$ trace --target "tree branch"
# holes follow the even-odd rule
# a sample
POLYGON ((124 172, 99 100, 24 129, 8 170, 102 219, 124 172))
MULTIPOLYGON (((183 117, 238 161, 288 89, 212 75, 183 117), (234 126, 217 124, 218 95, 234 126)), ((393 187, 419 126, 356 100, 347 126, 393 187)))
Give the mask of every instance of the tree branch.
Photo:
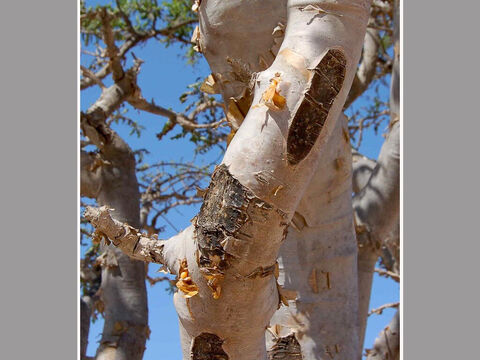
POLYGON ((121 64, 121 56, 119 56, 119 50, 115 44, 113 31, 112 30, 111 23, 112 17, 104 7, 100 13, 100 17, 102 22, 102 27, 103 39, 107 47, 107 55, 110 59, 110 66, 112 70, 112 76, 114 81, 116 82, 123 78, 124 74, 123 68, 121 64))
POLYGON ((128 16, 122 9, 118 0, 116 0, 116 4, 119 11, 120 15, 124 21, 126 25, 129 32, 135 37, 145 36, 143 35, 145 34, 138 33, 134 28, 128 16))
POLYGON ((353 192, 356 194, 360 192, 362 188, 364 188, 368 181, 376 165, 376 161, 364 156, 358 152, 352 149, 352 165, 353 169, 352 178, 353 192))
POLYGON ((375 272, 376 272, 381 276, 389 277, 398 282, 400 281, 400 276, 397 274, 393 272, 377 268, 376 267, 375 272))
POLYGON ((369 313, 368 315, 377 314, 379 315, 382 314, 385 309, 392 308, 396 308, 398 307, 400 303, 398 302, 394 302, 396 303, 391 303, 385 304, 375 309, 372 309, 369 313))
POLYGON ((367 349, 366 352, 367 360, 399 360, 400 356, 400 330, 399 311, 397 311, 390 323, 381 332, 375 341, 372 349, 367 349))
MULTIPOLYGON (((132 37, 127 39, 122 45, 118 51, 118 57, 123 58, 128 51, 141 41, 132 37)), ((96 78, 101 80, 108 76, 111 72, 111 68, 110 64, 107 64, 94 74, 96 78)), ((95 81, 87 77, 80 80, 80 89, 83 90, 88 88, 95 84, 95 81)))
POLYGON ((85 211, 84 216, 95 228, 97 232, 103 234, 116 246, 133 259, 161 264, 165 264, 163 250, 165 242, 160 240, 154 235, 151 237, 142 234, 136 229, 126 224, 124 224, 112 218, 107 207, 103 206, 99 208, 88 207, 85 211))
POLYGON ((380 44, 379 30, 370 28, 368 28, 364 40, 362 59, 358 68, 344 107, 344 109, 348 108, 368 87, 374 78, 375 76, 380 44))
POLYGON ((137 90, 136 78, 141 62, 137 60, 134 65, 125 74, 122 79, 103 91, 99 99, 84 113, 82 112, 80 121, 82 130, 92 143, 104 152, 107 157, 110 150, 115 150, 115 152, 132 153, 127 144, 112 130, 106 124, 106 120, 114 111, 118 109, 125 100, 133 93, 137 90), (108 147, 105 145, 111 145, 108 147))
MULTIPOLYGON (((398 104, 399 89, 398 74, 397 75, 399 57, 395 57, 394 65, 392 69, 392 79, 390 85, 390 131, 381 149, 377 163, 365 187, 355 195, 353 201, 355 225, 359 248, 358 257, 359 271, 358 286, 360 298, 358 317, 360 326, 360 336, 362 344, 364 338, 368 312, 368 307, 375 265, 383 244, 399 221, 400 193, 400 126, 397 109, 394 105, 398 104)), ((395 2, 395 16, 397 21, 399 12, 398 2, 395 2)), ((395 21, 395 34, 398 35, 399 22, 395 21)))
MULTIPOLYGON (((193 118, 187 117, 186 116, 164 108, 151 102, 146 101, 140 94, 136 94, 127 99, 130 105, 134 107, 139 110, 141 110, 168 118, 172 123, 177 124, 188 130, 204 129, 211 128, 216 128, 226 121, 223 119, 217 122, 212 123, 208 124, 198 124, 193 121, 193 118)), ((214 106, 204 106, 206 107, 199 111, 203 111, 214 106)), ((195 116, 199 113, 195 111, 190 115, 195 116)))
POLYGON ((100 78, 99 78, 91 71, 85 67, 81 65, 80 67, 84 75, 91 80, 96 84, 103 90, 107 89, 106 88, 106 87, 103 83, 100 78))

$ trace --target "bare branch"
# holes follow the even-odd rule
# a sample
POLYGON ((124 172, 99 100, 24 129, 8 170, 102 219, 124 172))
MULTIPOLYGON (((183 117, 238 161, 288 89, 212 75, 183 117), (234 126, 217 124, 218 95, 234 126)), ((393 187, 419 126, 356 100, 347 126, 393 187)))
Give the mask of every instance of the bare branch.
POLYGON ((375 29, 367 29, 364 41, 362 59, 357 71, 348 96, 344 106, 345 109, 349 107, 368 87, 374 78, 375 76, 377 62, 380 44, 380 40, 379 31, 375 29))
MULTIPOLYGON (((123 43, 118 52, 118 57, 123 58, 128 51, 140 42, 140 39, 129 38, 123 43)), ((108 76, 111 72, 111 68, 110 64, 106 64, 108 65, 103 66, 100 70, 95 73, 95 77, 99 79, 103 79, 108 76)), ((89 78, 82 78, 80 84, 80 89, 83 90, 95 84, 95 82, 89 78)))
MULTIPOLYGON (((192 121, 201 113, 209 109, 220 108, 224 108, 224 107, 223 103, 213 100, 215 101, 209 101, 200 103, 194 110, 192 110, 188 116, 188 118, 192 121)), ((222 122, 226 122, 226 118, 225 120, 220 121, 217 123, 221 124, 222 122)))
POLYGON ((389 277, 398 282, 400 281, 400 276, 397 274, 393 272, 385 270, 378 268, 377 267, 374 271, 378 273, 381 276, 389 277))
POLYGON ((93 81, 94 81, 103 91, 106 87, 101 80, 101 79, 96 76, 93 72, 81 65, 80 67, 84 75, 93 81))
POLYGON ((136 60, 133 66, 125 74, 121 79, 111 86, 103 91, 99 99, 88 109, 86 113, 81 112, 81 127, 84 134, 94 144, 100 149, 104 149, 108 143, 112 149, 126 153, 131 153, 131 150, 125 142, 112 130, 107 126, 106 121, 111 114, 120 107, 123 102, 133 93, 137 90, 136 78, 141 62, 142 61, 136 60))
POLYGON ((150 285, 153 286, 157 283, 163 281, 169 281, 170 283, 171 279, 166 276, 155 277, 151 277, 147 274, 146 278, 150 285))
POLYGON ((398 308, 398 307, 400 303, 398 302, 394 302, 396 303, 391 303, 385 304, 375 309, 372 309, 368 314, 369 316, 373 314, 377 314, 380 315, 385 309, 392 308, 398 308))
POLYGON ((353 169, 352 176, 352 191, 356 194, 367 184, 370 177, 376 165, 376 161, 364 156, 353 149, 352 154, 352 165, 353 169))
POLYGON ((85 218, 95 227, 97 233, 102 234, 108 238, 112 243, 133 259, 161 264, 165 263, 163 255, 163 249, 165 241, 158 240, 157 236, 148 237, 146 234, 142 234, 136 229, 127 224, 124 224, 112 218, 107 207, 103 206, 99 208, 87 207, 84 214, 85 218))
MULTIPOLYGON (((134 107, 139 110, 141 110, 165 117, 166 117, 173 123, 181 125, 184 129, 191 130, 213 128, 217 127, 224 123, 225 123, 225 119, 213 123, 207 124, 199 124, 195 123, 192 119, 186 116, 164 108, 151 102, 146 101, 140 94, 135 94, 135 96, 131 96, 127 101, 134 107)), ((205 107, 204 110, 210 108, 211 107, 205 107)))
POLYGON ((156 37, 160 35, 170 38, 174 38, 178 41, 188 45, 192 45, 190 41, 174 35, 175 31, 185 26, 186 26, 197 23, 199 19, 191 19, 189 20, 183 21, 173 25, 165 27, 166 28, 156 30, 152 30, 149 34, 150 37, 156 37))
POLYGON ((121 63, 121 58, 119 55, 119 50, 115 44, 113 31, 112 30, 111 23, 112 17, 104 7, 103 7, 100 15, 102 23, 102 27, 103 39, 107 47, 107 55, 110 59, 110 64, 112 71, 113 80, 116 82, 120 80, 124 76, 124 72, 121 63))

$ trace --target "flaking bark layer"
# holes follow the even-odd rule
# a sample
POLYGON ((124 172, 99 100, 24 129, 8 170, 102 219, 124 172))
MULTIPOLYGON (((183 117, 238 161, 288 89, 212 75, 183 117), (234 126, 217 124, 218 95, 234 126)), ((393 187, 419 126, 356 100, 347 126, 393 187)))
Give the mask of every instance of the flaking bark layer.
POLYGON ((268 360, 302 360, 303 358, 301 351, 300 345, 294 334, 292 334, 285 337, 277 338, 276 342, 268 353, 268 360))
POLYGON ((217 335, 209 333, 201 333, 200 335, 194 338, 192 346, 192 360, 227 360, 230 358, 228 356, 222 348, 223 340, 218 337, 217 335))
POLYGON ((248 221, 263 222, 269 218, 269 214, 274 210, 273 206, 258 198, 230 174, 227 167, 223 164, 216 168, 212 176, 212 180, 204 198, 204 202, 195 221, 195 233, 199 255, 198 259, 200 268, 214 268, 220 271, 227 270, 231 257, 240 257, 248 252, 248 245, 240 246, 232 246, 237 249, 229 253, 227 245, 236 240, 241 243, 248 244, 250 236, 245 226, 248 221))
POLYGON ((331 107, 342 87, 345 76, 346 64, 346 60, 345 56, 341 50, 334 49, 330 49, 325 55, 313 71, 313 76, 309 88, 305 94, 303 99, 295 114, 289 129, 287 141, 287 158, 290 164, 296 165, 306 157, 314 145, 324 125, 331 107))

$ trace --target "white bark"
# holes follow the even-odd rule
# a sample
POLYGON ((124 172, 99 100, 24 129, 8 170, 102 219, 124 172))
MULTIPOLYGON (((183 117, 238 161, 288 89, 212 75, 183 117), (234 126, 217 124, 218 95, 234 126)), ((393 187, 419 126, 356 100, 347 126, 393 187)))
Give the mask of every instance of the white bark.
MULTIPOLYGON (((374 270, 382 244, 389 240, 397 243, 399 239, 395 234, 398 228, 400 205, 400 124, 399 53, 399 2, 395 0, 394 17, 394 61, 390 89, 390 130, 383 145, 376 165, 368 182, 362 190, 354 196, 354 204, 357 233, 360 248, 359 253, 359 288, 360 294, 359 317, 361 341, 363 341, 366 327, 369 302, 374 270)), ((397 255, 396 250, 393 257, 397 255)))
MULTIPOLYGON (((240 126, 228 148, 221 165, 216 169, 199 214, 190 227, 176 237, 172 257, 163 255, 171 270, 179 275, 179 289, 185 275, 199 292, 187 297, 177 291, 174 300, 180 322, 182 347, 184 359, 200 360, 210 358, 237 360, 266 359, 265 330, 279 304, 279 294, 275 276, 275 262, 288 225, 318 168, 322 168, 321 181, 326 181, 331 174, 341 174, 341 185, 332 185, 331 202, 325 210, 325 224, 312 222, 311 226, 324 226, 325 242, 319 246, 331 246, 334 250, 321 253, 330 272, 329 283, 332 291, 310 301, 325 302, 324 312, 318 316, 331 333, 323 334, 323 345, 334 341, 340 359, 353 359, 358 352, 356 313, 357 306, 356 247, 354 240, 351 201, 351 171, 350 148, 345 153, 344 129, 338 119, 355 75, 368 20, 370 1, 353 0, 327 1, 231 1, 203 0, 199 6, 200 26, 199 48, 205 53, 227 104, 236 101, 239 107, 248 110, 234 127, 240 126), (273 31, 283 21, 288 17, 283 41, 275 57, 273 31), (332 157, 328 143, 341 147, 345 162, 332 157), (335 316, 326 310, 330 305, 336 312, 335 316), (251 82, 250 73, 260 71, 251 82), (336 305, 332 303, 341 298, 342 302, 336 305), (262 58, 273 51, 268 59, 262 58)), ((284 345, 278 342, 269 357, 277 358, 284 345)), ((314 352, 313 340, 304 342, 308 354, 314 352)), ((314 218, 305 210, 307 225, 314 218)), ((313 326, 307 336, 316 337, 313 326)), ((298 341, 291 338, 296 353, 298 341)), ((318 197, 326 196, 318 187, 318 197)), ((306 314, 308 310, 300 308, 300 313, 306 314)))
MULTIPOLYGON (((352 187, 351 183, 352 167, 350 144, 343 134, 347 126, 346 118, 341 116, 330 140, 325 145, 318 168, 296 211, 297 213, 286 240, 282 246, 280 253, 280 275, 279 282, 286 288, 297 292, 296 299, 289 301, 289 307, 281 307, 271 320, 270 330, 278 337, 282 338, 294 333, 299 342, 303 358, 308 360, 345 359, 356 359, 359 352, 357 317, 358 307, 357 268, 357 244, 353 224, 353 213, 351 199, 352 187)), ((278 341, 275 337, 270 336, 269 346, 278 341)))
MULTIPOLYGON (((134 67, 127 71, 122 79, 103 91, 100 97, 81 117, 82 131, 99 150, 95 156, 81 151, 81 195, 95 198, 97 203, 113 208, 112 215, 117 220, 139 227, 139 193, 135 170, 136 162, 132 151, 120 137, 106 125, 105 120, 129 95, 135 88, 135 78, 138 68, 134 67)), ((104 326, 99 346, 96 353, 96 360, 141 360, 143 354, 148 333, 148 314, 144 263, 131 259, 120 250, 112 247, 103 247, 102 276, 99 296, 104 306, 104 326)))
MULTIPOLYGON (((265 359, 264 330, 277 306, 275 281, 273 276, 248 280, 244 279, 258 269, 267 269, 273 265, 284 233, 284 222, 291 218, 321 161, 323 149, 331 137, 355 74, 368 18, 369 1, 341 1, 337 3, 318 1, 288 1, 288 19, 283 42, 272 64, 255 78, 252 105, 226 152, 223 162, 232 176, 254 196, 275 209, 264 221, 248 224, 249 238, 236 240, 251 242, 243 249, 232 242, 233 252, 246 254, 225 271, 222 286, 222 297, 218 300, 201 296, 208 290, 194 255, 194 248, 186 246, 188 265, 192 264, 192 277, 199 287, 200 295, 189 299, 189 312, 185 301, 176 296, 176 304, 182 327, 182 343, 185 359, 196 338, 206 331, 217 335, 224 341, 223 348, 229 359, 265 359), (292 163, 287 153, 289 135, 301 105, 314 77, 314 70, 328 53, 329 49, 337 49, 346 61, 344 79, 332 105, 328 110, 328 116, 318 138, 314 140, 306 156, 292 163), (262 104, 266 90, 270 87, 274 78, 281 78, 277 90, 286 100, 285 106, 277 110, 262 104), (309 5, 318 6, 322 11, 309 8, 309 5)), ((254 13, 247 5, 239 7, 240 2, 203 1, 200 6, 201 47, 215 74, 227 74, 229 65, 221 54, 222 50, 239 63, 255 72, 259 67, 256 62, 260 55, 269 50, 273 40, 267 45, 267 28, 273 29, 283 19, 275 14, 261 17, 267 13, 258 7, 254 13), (254 20, 252 15, 258 16, 255 30, 248 27, 241 19, 254 20), (212 33, 223 38, 222 46, 210 46, 216 38, 212 33), (241 34, 243 38, 229 37, 229 34, 241 34), (235 12, 235 17, 226 17, 227 12, 235 12), (264 29, 253 36, 249 32, 264 29)), ((351 274, 350 280, 356 293, 355 243, 348 249, 351 274)), ((224 99, 241 95, 242 87, 238 90, 228 81, 222 84, 224 99)), ((354 334, 348 341, 353 341, 352 347, 357 351, 357 340, 354 334)), ((351 203, 348 199, 345 207, 351 214, 351 203)), ((352 235, 352 222, 347 220, 349 231, 352 235)), ((260 2, 248 2, 252 6, 260 7, 260 2)), ((356 310, 356 301, 352 299, 351 308, 356 310)), ((267 9, 271 9, 271 4, 261 3, 267 9)), ((344 137, 336 135, 336 142, 344 137)), ((355 318, 352 327, 356 333, 355 318)))

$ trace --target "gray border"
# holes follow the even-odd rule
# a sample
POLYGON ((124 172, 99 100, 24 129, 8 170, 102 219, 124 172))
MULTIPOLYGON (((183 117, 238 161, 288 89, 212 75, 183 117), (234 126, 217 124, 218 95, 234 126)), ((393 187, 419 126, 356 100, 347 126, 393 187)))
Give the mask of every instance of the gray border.
POLYGON ((478 256, 480 252, 478 231, 479 217, 479 164, 478 137, 480 130, 478 115, 479 95, 478 7, 475 2, 405 1, 404 12, 404 212, 404 330, 404 359, 478 359, 478 324, 479 320, 478 301, 478 256))
POLYGON ((1 357, 5 359, 75 359, 77 355, 77 202, 77 116, 76 112, 77 94, 77 1, 15 1, 1 2, 0 17, 1 50, 1 124, 0 136, 1 158, 1 206, 2 242, 0 268, 2 290, 1 305, 2 348, 1 357))
MULTIPOLYGON (((2 158, 2 259, 0 266, 2 289, 2 356, 12 359, 36 358, 43 352, 50 358, 76 358, 77 259, 76 144, 76 52, 77 1, 59 1, 53 2, 4 2, 0 14, 0 29, 2 36, 1 86, 2 112, 1 150, 2 158)), ((475 108, 478 103, 478 66, 478 9, 465 9, 467 2, 456 8, 454 3, 434 1, 416 1, 404 5, 404 310, 404 359, 452 359, 477 354, 478 295, 474 292, 477 286, 478 222, 478 155, 477 137, 480 131, 475 108)))

